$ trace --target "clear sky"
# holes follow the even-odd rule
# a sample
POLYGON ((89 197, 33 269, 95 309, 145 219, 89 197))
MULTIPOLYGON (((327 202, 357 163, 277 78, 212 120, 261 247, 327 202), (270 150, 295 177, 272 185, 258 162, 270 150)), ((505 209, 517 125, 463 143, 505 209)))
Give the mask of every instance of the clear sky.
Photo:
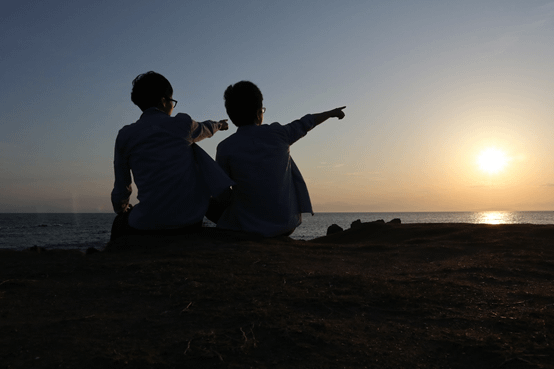
MULTIPOLYGON (((227 119, 222 96, 227 85, 246 79, 258 84, 264 95, 265 123, 277 121, 284 124, 302 116, 346 105, 346 119, 327 121, 292 146, 291 152, 308 185, 315 211, 467 211, 490 210, 554 210, 554 2, 545 0, 387 1, 141 1, 76 1, 13 1, 0 12, 0 212, 111 212, 110 194, 113 184, 113 148, 118 129, 137 120, 141 112, 130 100, 131 81, 139 74, 151 70, 164 74, 173 85, 178 112, 186 112, 196 120, 227 119)), ((213 158, 218 143, 237 130, 232 124, 229 130, 200 143, 213 158)))

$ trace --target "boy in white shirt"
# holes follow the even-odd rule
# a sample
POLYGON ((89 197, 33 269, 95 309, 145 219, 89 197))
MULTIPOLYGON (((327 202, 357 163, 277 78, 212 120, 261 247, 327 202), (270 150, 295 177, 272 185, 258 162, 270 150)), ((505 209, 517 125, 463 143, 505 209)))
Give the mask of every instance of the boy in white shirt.
POLYGON ((227 88, 224 95, 226 110, 231 121, 238 127, 237 132, 220 143, 217 148, 216 161, 236 184, 232 188, 229 205, 217 221, 218 228, 250 232, 267 237, 290 235, 301 222, 301 213, 313 213, 307 188, 300 172, 290 155, 290 146, 314 127, 332 117, 340 119, 344 118, 343 107, 316 114, 309 114, 286 125, 275 123, 268 125, 262 125, 265 109, 262 104, 264 96, 256 85, 248 81, 241 81, 227 88))
MULTIPOLYGON (((208 189, 200 171, 207 168, 198 168, 198 156, 200 155, 205 166, 213 165, 218 170, 217 165, 194 143, 211 136, 219 130, 228 130, 227 120, 196 122, 186 114, 180 113, 173 117, 171 115, 177 103, 173 98, 173 89, 168 80, 160 74, 151 71, 140 75, 133 80, 131 99, 143 112, 138 122, 123 127, 119 132, 116 140, 114 158, 115 183, 111 196, 114 211, 118 214, 112 228, 112 240, 123 235, 138 234, 176 234, 185 233, 200 228, 212 194, 208 189), (133 179, 137 188, 139 203, 133 207, 128 203, 132 190, 131 184, 133 179)), ((225 176, 221 178, 221 188, 228 187, 232 182, 225 176)))

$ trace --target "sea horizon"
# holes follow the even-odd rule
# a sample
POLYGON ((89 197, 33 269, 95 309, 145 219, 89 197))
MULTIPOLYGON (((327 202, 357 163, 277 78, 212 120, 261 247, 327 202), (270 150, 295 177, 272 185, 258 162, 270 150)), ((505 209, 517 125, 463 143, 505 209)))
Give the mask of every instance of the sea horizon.
MULTIPOLYGON (((505 210, 497 209, 495 210, 444 210, 422 211, 316 211, 315 214, 322 213, 384 213, 382 214, 391 213, 469 213, 492 212, 514 212, 518 213, 531 212, 554 212, 554 210, 505 210)), ((46 211, 42 212, 34 211, 36 212, 20 211, 0 211, 0 215, 5 214, 98 214, 117 215, 113 212, 97 211, 90 211, 80 212, 70 211, 72 212, 64 211, 46 211)))
MULTIPOLYGON (((112 222, 116 215, 112 213, 58 213, 0 213, 0 248, 4 248, 20 250, 30 247, 36 246, 48 248, 67 248, 85 249, 92 247, 102 249, 109 240, 112 222)), ((478 212, 464 211, 449 212, 445 211, 436 212, 318 212, 313 215, 303 214, 302 222, 292 234, 291 238, 299 240, 309 240, 326 235, 327 228, 334 223, 344 229, 350 228, 351 223, 356 221, 369 222, 380 220, 387 222, 397 218, 403 223, 462 223, 485 224, 554 224, 554 211, 482 211, 478 212)), ((204 226, 214 226, 214 224, 206 220, 204 226)))

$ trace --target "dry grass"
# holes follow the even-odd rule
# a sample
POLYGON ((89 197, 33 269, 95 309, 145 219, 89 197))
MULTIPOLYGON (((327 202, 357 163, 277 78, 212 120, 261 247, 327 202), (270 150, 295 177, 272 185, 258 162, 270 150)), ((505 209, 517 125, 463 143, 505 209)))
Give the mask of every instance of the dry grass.
POLYGON ((493 226, 458 224, 366 224, 362 227, 308 242, 283 239, 265 240, 208 230, 204 234, 166 239, 130 238, 110 246, 111 250, 87 255, 77 251, 0 251, 0 368, 172 368, 177 367, 216 368, 554 368, 554 246, 554 226, 512 225, 493 226))

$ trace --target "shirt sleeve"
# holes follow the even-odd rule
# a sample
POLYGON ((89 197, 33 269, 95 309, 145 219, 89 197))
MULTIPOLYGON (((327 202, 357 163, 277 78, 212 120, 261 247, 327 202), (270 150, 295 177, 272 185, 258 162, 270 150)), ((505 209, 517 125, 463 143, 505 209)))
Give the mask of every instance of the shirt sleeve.
POLYGON ((116 213, 121 213, 127 208, 132 191, 132 187, 131 185, 132 181, 130 168, 127 160, 123 155, 118 148, 118 141, 116 138, 116 144, 114 152, 114 170, 115 178, 114 187, 111 194, 111 199, 113 208, 116 213))
POLYGON ((221 127, 223 123, 208 120, 203 122, 197 122, 193 120, 192 121, 190 135, 190 142, 198 142, 206 138, 212 137, 221 127))
POLYGON ((314 126, 315 122, 313 117, 310 113, 301 118, 283 126, 286 133, 288 143, 291 145, 298 140, 306 135, 308 131, 310 131, 314 126))
POLYGON ((188 132, 185 133, 185 137, 190 143, 194 143, 210 137, 214 135, 221 127, 222 123, 209 120, 202 122, 198 122, 192 119, 188 114, 184 113, 179 113, 174 117, 177 121, 186 123, 191 125, 187 128, 188 132))

